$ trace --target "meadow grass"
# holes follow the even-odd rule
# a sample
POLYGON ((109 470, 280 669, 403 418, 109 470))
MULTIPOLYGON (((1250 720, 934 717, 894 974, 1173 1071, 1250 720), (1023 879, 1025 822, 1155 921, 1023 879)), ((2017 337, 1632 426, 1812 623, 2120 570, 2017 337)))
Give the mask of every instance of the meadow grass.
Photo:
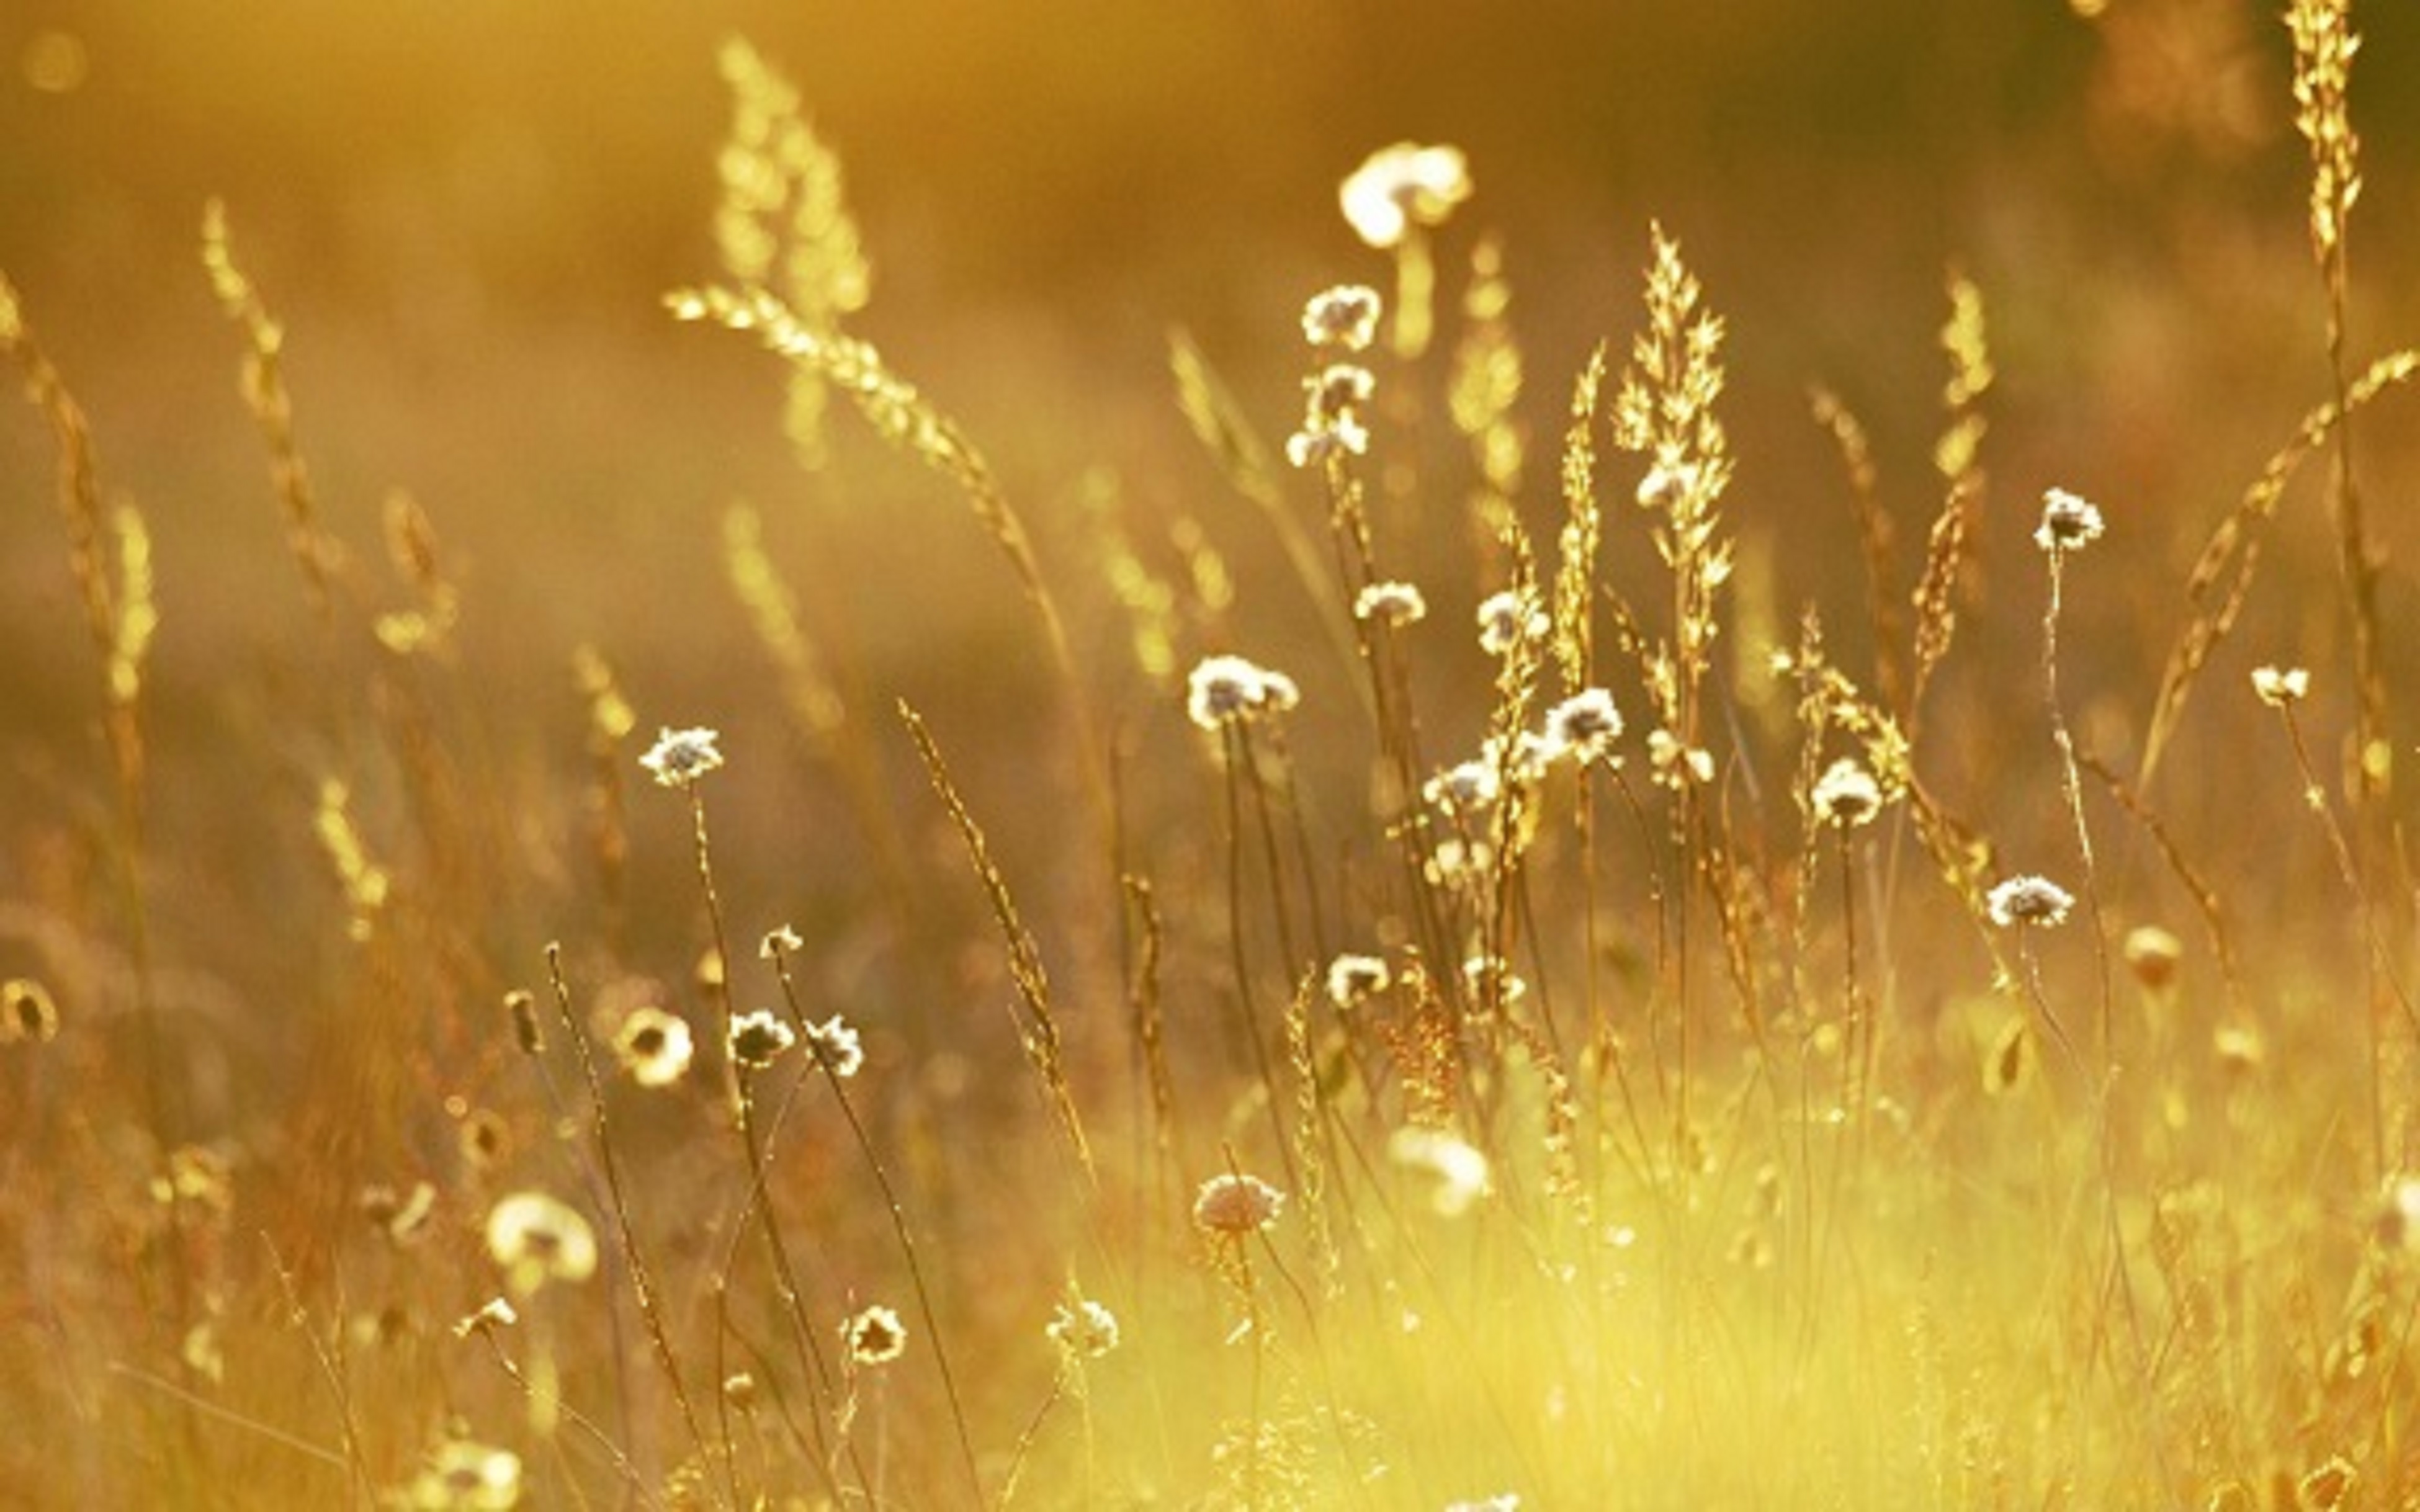
MULTIPOLYGON (((1868 429, 1833 390, 1811 400, 1839 477, 1765 482, 1725 422, 1730 330, 1680 236, 1647 226, 1637 316, 1541 404, 1520 340, 1515 247, 1469 231, 1473 166, 1451 147, 1388 147, 1340 186, 1340 208, 1392 277, 1318 289, 1268 321, 1300 390, 1242 393, 1190 335, 1171 336, 1168 397, 1266 541, 1220 543, 1191 515, 1152 522, 1106 482, 1083 493, 1085 563, 1055 562, 976 438, 852 326, 874 286, 837 159, 769 62, 735 41, 715 278, 666 296, 672 316, 743 335, 783 377, 786 440, 819 479, 846 466, 837 398, 963 501, 1029 610, 1047 712, 1002 726, 872 685, 830 593, 858 563, 785 560, 767 514, 734 503, 714 538, 749 663, 694 666, 686 702, 639 710, 607 643, 538 648, 564 696, 537 709, 500 703, 459 630, 478 611, 427 507, 391 496, 378 566, 319 508, 271 291, 244 272, 230 208, 209 207, 199 241, 290 548, 299 648, 226 855, 163 848, 147 815, 181 774, 153 741, 154 562, 143 511, 106 494, 97 431, 14 287, 0 281, 0 339, 51 439, 70 579, 96 733, 67 811, 0 868, 0 1271, 9 1504, 1003 1508, 2376 1507, 2420 1505, 2420 1041, 2385 572, 2354 425, 2404 408, 2420 355, 2358 356, 2347 237, 2360 184, 2348 7, 2297 0, 2291 22, 2328 380, 2177 583, 2150 589, 2130 504, 2050 476, 1993 500, 1988 291, 1948 273, 1932 507, 1902 519, 1868 429), (2337 654, 2236 643, 2298 476, 2323 458, 2337 654), (224 921, 284 962, 284 1002, 227 1005, 159 947, 156 917, 205 907, 221 872, 273 877, 287 918, 224 921), (1833 511, 1858 609, 1836 625, 1775 568, 1754 508, 1833 511), (2127 712, 2073 693, 2078 607, 2119 594, 2167 606, 2144 643, 2084 647, 2127 712), (2235 834, 2174 818, 2221 783, 2235 834), (547 761, 516 767, 502 732, 536 723, 547 761), (1986 744, 2016 755, 1978 792, 1963 754, 1986 744), (1970 674, 1982 634, 2023 637, 1970 674), (1299 406, 1282 440, 1252 417, 1299 406)), ((678 666, 686 610, 644 631, 678 666)))

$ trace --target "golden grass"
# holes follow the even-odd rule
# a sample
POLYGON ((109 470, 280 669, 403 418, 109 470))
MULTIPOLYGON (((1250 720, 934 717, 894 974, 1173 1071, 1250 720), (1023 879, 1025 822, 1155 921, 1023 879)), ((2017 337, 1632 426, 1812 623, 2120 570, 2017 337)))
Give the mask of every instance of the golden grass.
POLYGON ((689 613, 609 643, 535 648, 559 697, 504 705, 434 512, 398 491, 380 516, 393 585, 365 582, 318 503, 280 362, 286 339, 213 206, 202 239, 305 597, 312 678, 285 688, 228 855, 156 847, 147 806, 189 778, 147 741, 159 562, 143 514, 102 494, 87 418, 2 281, 0 338, 50 433, 102 748, 66 858, 0 872, 0 1281, 14 1438, 0 1480, 31 1504, 758 1507, 2394 1507, 2420 1500, 2420 1058, 2407 858, 2379 745, 2397 726, 2347 424, 2420 373, 2412 352, 2348 364, 2342 233, 2355 195, 2346 8, 2298 4, 2294 25, 2335 379, 2213 532, 2144 644, 2095 644, 2078 619, 2150 571, 2126 504, 2048 491, 2036 552, 2002 561, 1985 511, 1997 372, 1977 282, 1953 274, 1926 556, 1905 581, 1881 445, 1828 389, 1813 409, 1847 476, 1840 529, 1863 624, 1790 604, 1757 517, 1838 486, 1769 480, 1730 427, 1722 294, 1652 224, 1636 333, 1601 340, 1570 382, 1547 498, 1527 466, 1532 399, 1509 249, 1488 234, 1450 259, 1469 164, 1413 150, 1345 201, 1396 265, 1389 341, 1363 288, 1300 323, 1303 430, 1273 449, 1251 418, 1298 396, 1238 393, 1185 334, 1171 338, 1171 404, 1273 547, 1293 582, 1254 581, 1198 511, 1096 475, 1073 494, 1098 573, 1056 569, 976 439, 845 326, 872 286, 838 164, 786 82, 743 43, 721 58, 737 102, 714 232, 728 284, 672 295, 674 314, 747 333, 780 359, 799 460, 838 471, 826 392, 963 494, 1032 610, 1067 717, 1016 723, 873 687, 817 602, 860 564, 786 558, 773 517, 731 505, 714 550, 741 668, 669 652, 686 680, 644 723, 621 663, 689 613), (2297 675, 2220 676, 2296 470, 2332 443, 2347 652, 2297 675), (226 1007, 155 950, 154 910, 190 911, 234 870, 273 877, 287 914, 253 921, 291 1000, 226 1007), (2023 682, 1948 701, 2015 604, 2040 596, 2023 682), (2240 836, 2179 820, 2193 777, 2229 784, 2240 836), (2306 894, 2309 915, 2276 929, 2233 901, 2306 894), (2344 726, 2355 781, 2334 788, 2317 734, 2344 726), (1984 743, 2023 754, 1980 784, 1962 758, 1984 743), (496 754, 511 726, 536 727, 535 772, 496 754))

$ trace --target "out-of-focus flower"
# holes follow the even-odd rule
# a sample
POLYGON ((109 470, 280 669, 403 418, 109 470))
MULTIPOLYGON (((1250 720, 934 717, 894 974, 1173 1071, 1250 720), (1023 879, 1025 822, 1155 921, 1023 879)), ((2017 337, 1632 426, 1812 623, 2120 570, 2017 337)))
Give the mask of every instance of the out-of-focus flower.
POLYGON ((1610 692, 1599 687, 1581 690, 1556 705, 1547 715, 1544 723, 1544 747, 1553 756, 1570 759, 1582 765, 1592 764, 1606 756, 1625 727, 1610 692))
POLYGON ((907 1330, 898 1314, 892 1308, 877 1304, 866 1307, 845 1321, 842 1332, 853 1361, 860 1365, 879 1366, 897 1360, 906 1352, 907 1330))
POLYGON ((490 1211, 485 1230, 490 1256, 504 1269, 510 1288, 522 1296, 532 1295, 550 1281, 582 1282, 594 1273, 599 1257, 593 1229, 578 1211, 543 1192, 526 1191, 504 1196, 490 1211))
POLYGON ((632 1009, 616 1031, 613 1042, 616 1056, 625 1070, 643 1087, 659 1088, 671 1085, 687 1072, 694 1055, 694 1041, 687 1021, 652 1005, 632 1009))
POLYGON ((1047 1337, 1075 1357, 1097 1359, 1114 1350, 1120 1342, 1119 1323, 1113 1313, 1106 1306, 1089 1299, 1075 1298, 1055 1307, 1051 1321, 1046 1327, 1047 1337))
POLYGON ((2251 672, 2251 681, 2257 696, 2269 706, 2283 708, 2303 701, 2309 692, 2309 672, 2304 668, 2280 669, 2274 666, 2263 666, 2251 672))
POLYGON ((1203 659, 1188 676, 1187 716, 1202 730, 1216 733, 1229 723, 1255 718, 1264 714, 1287 712, 1299 704, 1299 690, 1291 678, 1233 655, 1218 655, 1203 659))
POLYGON ((1365 350, 1373 338, 1382 309, 1380 295, 1364 285, 1336 285, 1313 297, 1306 306, 1301 324, 1306 340, 1316 348, 1336 347, 1350 351, 1365 350))
POLYGON ((2004 880, 1990 890, 1986 902, 1992 922, 2005 929, 2018 924, 2050 928, 2064 923, 2074 903, 2072 895, 2056 884, 2037 875, 2020 875, 2004 880))
POLYGON ((1472 186, 1465 153, 1451 146, 1421 146, 1404 141, 1381 149, 1366 160, 1340 187, 1342 211, 1357 236, 1373 248, 1390 248, 1402 243, 1413 225, 1438 225, 1471 193, 1472 186))
POLYGON ((1239 1238, 1264 1229, 1275 1224, 1285 1199, 1284 1194, 1254 1176, 1223 1172, 1205 1180, 1199 1189, 1191 1213, 1196 1226, 1219 1234, 1239 1238))
POLYGON ((2042 517, 2033 539, 2043 551, 2056 553, 2080 549, 2100 538, 2104 529, 2102 514, 2096 506, 2079 496, 2063 489, 2052 488, 2044 494, 2042 517))
POLYGON ((1835 761, 1816 781, 1808 798, 1816 822, 1847 829, 1869 823, 1883 807, 1883 795, 1873 776, 1853 758, 1843 757, 1835 761))
POLYGON ((1466 1211, 1489 1191, 1489 1163, 1483 1153, 1449 1131, 1418 1126, 1398 1128, 1388 1139, 1388 1155, 1395 1164, 1433 1178, 1430 1204, 1440 1216, 1454 1217, 1466 1211))
POLYGON ((1481 603, 1476 614, 1481 648, 1491 656, 1504 656, 1524 639, 1533 641, 1544 638, 1551 628, 1551 619, 1533 594, 1508 589, 1491 595, 1481 603))
POLYGON ((1344 953, 1334 958, 1327 968, 1325 986, 1331 1001, 1338 1009, 1350 1009, 1387 990, 1392 978, 1384 959, 1365 954, 1344 953))

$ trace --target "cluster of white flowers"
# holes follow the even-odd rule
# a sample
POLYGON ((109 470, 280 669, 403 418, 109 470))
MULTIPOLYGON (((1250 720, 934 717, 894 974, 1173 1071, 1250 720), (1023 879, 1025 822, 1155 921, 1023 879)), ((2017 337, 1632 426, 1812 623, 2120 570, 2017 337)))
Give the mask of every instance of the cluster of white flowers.
POLYGON ((1193 724, 1214 733, 1231 723, 1292 710, 1299 704, 1299 689, 1291 678, 1235 656, 1220 655, 1205 658, 1194 668, 1188 678, 1187 715, 1193 724))

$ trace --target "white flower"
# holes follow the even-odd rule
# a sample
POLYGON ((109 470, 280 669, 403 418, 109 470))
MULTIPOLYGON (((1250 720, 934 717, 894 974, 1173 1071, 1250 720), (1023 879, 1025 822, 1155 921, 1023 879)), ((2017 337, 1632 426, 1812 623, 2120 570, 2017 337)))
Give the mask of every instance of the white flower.
POLYGON ((1344 953, 1337 956, 1330 964, 1326 976, 1326 988, 1331 1001, 1338 1009, 1350 1009, 1387 990, 1392 980, 1389 969, 1384 959, 1365 954, 1344 953))
POLYGON ((506 1509, 520 1505, 522 1489, 522 1461, 513 1452, 466 1440, 447 1441, 432 1453, 418 1476, 404 1489, 396 1504, 410 1509, 448 1509, 452 1512, 486 1512, 489 1509, 506 1509))
POLYGON ((791 1027, 769 1010, 758 1010, 733 1017, 728 1029, 727 1047, 730 1059, 737 1065, 752 1069, 767 1067, 795 1044, 797 1036, 791 1027))
POLYGON ((1548 634, 1552 621, 1533 594, 1509 589, 1491 595, 1480 604, 1477 614, 1481 650, 1495 656, 1506 655, 1523 639, 1534 641, 1548 634))
POLYGON ((1485 1154, 1449 1131, 1416 1126, 1398 1128, 1388 1139, 1388 1157, 1399 1165, 1423 1173, 1435 1180, 1430 1196, 1431 1207, 1442 1217, 1454 1217, 1466 1211, 1490 1190, 1489 1164, 1485 1154))
POLYGON ((551 1280, 582 1281, 594 1273, 599 1257, 593 1230, 581 1213, 545 1193, 526 1191, 506 1196, 491 1210, 486 1227, 486 1241, 491 1257, 504 1268, 511 1289, 523 1296, 531 1295, 551 1280))
POLYGON ((2280 669, 2274 666, 2263 666, 2251 672, 2251 681, 2257 695, 2263 702, 2273 707, 2283 708, 2307 698, 2309 687, 2309 672, 2304 668, 2280 669))
POLYGON ((1422 147, 1405 141, 1376 151, 1341 185, 1340 199, 1342 213, 1357 234, 1373 248, 1391 248, 1403 242, 1412 224, 1436 225, 1470 194, 1472 187, 1466 158, 1460 149, 1450 146, 1422 147))
POLYGON ((659 1088, 674 1084, 689 1070, 695 1046, 690 1026, 680 1018, 652 1005, 633 1009, 620 1026, 613 1041, 618 1059, 635 1081, 643 1087, 659 1088))
POLYGON ((1276 1222, 1285 1199, 1284 1194, 1255 1177, 1224 1172, 1202 1183, 1191 1211, 1195 1225, 1214 1232, 1233 1236, 1246 1235, 1267 1227, 1276 1222))
POLYGON ((1813 786, 1808 799, 1816 821, 1847 828, 1861 825, 1871 820, 1883 806, 1883 795, 1874 778, 1853 758, 1843 757, 1834 761, 1813 786))
POLYGON ((723 758, 717 748, 718 732, 704 728, 677 730, 663 728, 655 744, 640 760, 660 786, 686 788, 723 764, 723 758))
POLYGON ((1491 760, 1476 758, 1460 763, 1431 778, 1422 788, 1423 796, 1431 804, 1450 813, 1470 815, 1495 803, 1500 795, 1501 784, 1497 764, 1491 760))
POLYGON ((1379 294, 1364 285, 1337 285, 1311 298, 1302 315, 1302 328, 1306 340, 1315 347, 1337 347, 1353 351, 1364 350, 1373 339, 1382 306, 1379 294))
POLYGON ((1055 1307, 1052 1320, 1046 1326, 1046 1336, 1070 1354, 1084 1358, 1099 1358, 1114 1350, 1120 1342, 1119 1321, 1109 1308, 1097 1302, 1078 1298, 1055 1307))
POLYGON ((1356 597, 1354 611, 1356 618, 1363 622, 1379 621, 1398 626, 1417 622, 1426 616, 1427 607, 1420 590, 1411 583, 1399 581, 1380 581, 1365 586, 1356 597))
POLYGON ((836 1077, 846 1078, 855 1076, 863 1066, 864 1056, 861 1035, 838 1014, 820 1024, 811 1024, 807 1029, 810 1044, 817 1057, 836 1077))
POLYGON ((1555 706, 1545 717, 1545 748, 1557 756, 1566 756, 1585 766, 1602 758, 1623 731, 1623 722, 1610 693, 1600 687, 1582 690, 1555 706))
POLYGON ((1994 924, 2004 928, 2021 924, 2053 928, 2065 920, 2073 904, 2073 896, 2050 880, 2035 875, 2020 875, 2001 881, 1987 894, 1988 914, 1994 924))
POLYGON ((2041 520, 2033 539, 2043 551, 2055 553, 2078 549, 2092 543, 2103 533, 2103 519, 2098 508, 2076 494, 2054 487, 2045 492, 2041 520))
POLYGON ((861 1365, 883 1365, 894 1361, 904 1355, 907 1335, 903 1321, 892 1308, 876 1304, 866 1307, 844 1322, 843 1335, 854 1362, 861 1365))
POLYGON ((1222 655, 1206 657, 1189 673, 1187 707, 1188 718, 1201 729, 1215 733, 1230 722, 1251 719, 1263 714, 1288 711, 1299 704, 1299 690, 1291 678, 1234 656, 1222 655))

